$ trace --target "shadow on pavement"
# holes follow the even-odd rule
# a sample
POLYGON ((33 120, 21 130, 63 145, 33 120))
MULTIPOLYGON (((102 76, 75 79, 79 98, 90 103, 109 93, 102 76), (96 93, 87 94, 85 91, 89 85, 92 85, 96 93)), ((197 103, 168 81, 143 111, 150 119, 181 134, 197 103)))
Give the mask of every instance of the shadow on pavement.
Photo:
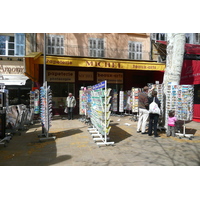
POLYGON ((153 158, 155 160, 153 161, 156 165, 165 166, 166 166, 166 164, 162 162, 161 164, 161 162, 163 159, 164 156, 165 160, 170 160, 172 166, 200 166, 200 151, 198 145, 195 143, 191 143, 187 142, 183 143, 174 143, 172 142, 171 146, 163 144, 156 139, 154 139, 156 144, 154 144, 160 146, 161 150, 162 151, 150 151, 154 156, 155 154, 157 159, 153 158), (162 156, 162 160, 161 158, 162 156))
POLYGON ((126 139, 127 138, 132 136, 132 135, 128 133, 124 130, 118 127, 117 125, 119 125, 119 123, 112 123, 111 125, 111 129, 109 134, 110 140, 111 141, 115 142, 116 143, 120 142, 121 141, 126 139))

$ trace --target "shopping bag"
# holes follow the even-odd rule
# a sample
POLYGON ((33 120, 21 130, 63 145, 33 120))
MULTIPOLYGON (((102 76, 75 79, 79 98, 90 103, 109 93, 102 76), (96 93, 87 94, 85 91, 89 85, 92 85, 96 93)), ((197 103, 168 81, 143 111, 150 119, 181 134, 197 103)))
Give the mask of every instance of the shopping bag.
POLYGON ((149 113, 155 114, 159 114, 160 116, 161 113, 160 108, 159 108, 157 103, 155 101, 155 96, 153 100, 153 101, 149 106, 149 113))
POLYGON ((68 111, 67 106, 64 110, 64 113, 68 113, 68 111))

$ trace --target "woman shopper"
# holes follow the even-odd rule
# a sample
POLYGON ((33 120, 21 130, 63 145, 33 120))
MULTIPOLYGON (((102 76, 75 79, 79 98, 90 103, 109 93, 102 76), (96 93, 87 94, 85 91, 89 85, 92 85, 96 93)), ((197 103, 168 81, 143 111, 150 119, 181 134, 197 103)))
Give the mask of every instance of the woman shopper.
MULTIPOLYGON (((152 130, 154 130, 154 137, 159 137, 159 135, 157 133, 157 127, 159 116, 159 114, 149 113, 149 120, 148 135, 151 136, 152 136, 152 130)), ((152 91, 152 96, 148 98, 149 105, 154 101, 158 106, 160 109, 160 102, 158 98, 157 97, 157 91, 152 91)))

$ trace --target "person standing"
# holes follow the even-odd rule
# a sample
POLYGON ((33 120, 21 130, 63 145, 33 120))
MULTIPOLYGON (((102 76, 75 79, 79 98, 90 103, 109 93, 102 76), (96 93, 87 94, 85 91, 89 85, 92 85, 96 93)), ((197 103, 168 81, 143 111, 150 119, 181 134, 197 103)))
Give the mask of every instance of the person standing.
POLYGON ((149 114, 148 109, 148 88, 146 85, 143 89, 143 91, 138 94, 138 103, 139 113, 139 117, 137 127, 137 133, 143 132, 141 133, 144 134, 146 130, 146 125, 149 114))
POLYGON ((175 111, 174 110, 170 110, 168 114, 168 124, 167 133, 167 137, 171 136, 173 137, 177 136, 175 134, 175 130, 177 119, 175 116, 175 111))
MULTIPOLYGON (((152 128, 154 131, 154 137, 159 137, 157 133, 157 127, 159 116, 159 114, 149 113, 149 120, 148 135, 151 136, 152 134, 152 128)), ((158 98, 157 97, 157 91, 152 91, 152 96, 148 98, 149 106, 154 100, 155 102, 158 106, 160 109, 160 102, 158 98)))
POLYGON ((66 99, 66 104, 68 115, 68 120, 73 120, 73 112, 74 108, 76 105, 76 100, 74 96, 73 97, 72 93, 69 93, 67 98, 66 99))

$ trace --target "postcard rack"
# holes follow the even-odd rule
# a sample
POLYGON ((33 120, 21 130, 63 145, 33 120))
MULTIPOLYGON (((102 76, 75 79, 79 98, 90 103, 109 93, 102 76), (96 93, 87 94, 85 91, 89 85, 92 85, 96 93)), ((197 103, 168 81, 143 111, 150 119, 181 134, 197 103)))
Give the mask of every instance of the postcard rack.
POLYGON ((191 121, 193 117, 193 100, 194 90, 193 85, 174 85, 170 84, 167 86, 166 105, 166 121, 167 119, 169 110, 174 110, 175 112, 175 116, 176 116, 178 120, 183 121, 183 133, 176 133, 176 137, 177 136, 181 139, 182 137, 186 137, 190 139, 193 138, 193 134, 186 134, 185 131, 185 122, 187 121, 191 121))
POLYGON ((111 89, 109 87, 107 90, 107 81, 105 81, 93 86, 91 93, 91 120, 93 127, 88 129, 88 130, 93 138, 97 145, 112 145, 115 143, 113 142, 108 142, 108 137, 111 127, 109 126, 110 122, 110 117, 111 113, 110 109, 111 107, 110 100, 111 98, 110 93, 111 89))
POLYGON ((42 134, 38 134, 38 137, 43 137, 39 139, 41 140, 40 141, 51 139, 55 139, 55 136, 50 137, 49 130, 51 125, 52 111, 52 95, 51 91, 50 86, 47 86, 47 82, 46 81, 40 89, 40 99, 41 105, 40 112, 42 127, 42 134))

